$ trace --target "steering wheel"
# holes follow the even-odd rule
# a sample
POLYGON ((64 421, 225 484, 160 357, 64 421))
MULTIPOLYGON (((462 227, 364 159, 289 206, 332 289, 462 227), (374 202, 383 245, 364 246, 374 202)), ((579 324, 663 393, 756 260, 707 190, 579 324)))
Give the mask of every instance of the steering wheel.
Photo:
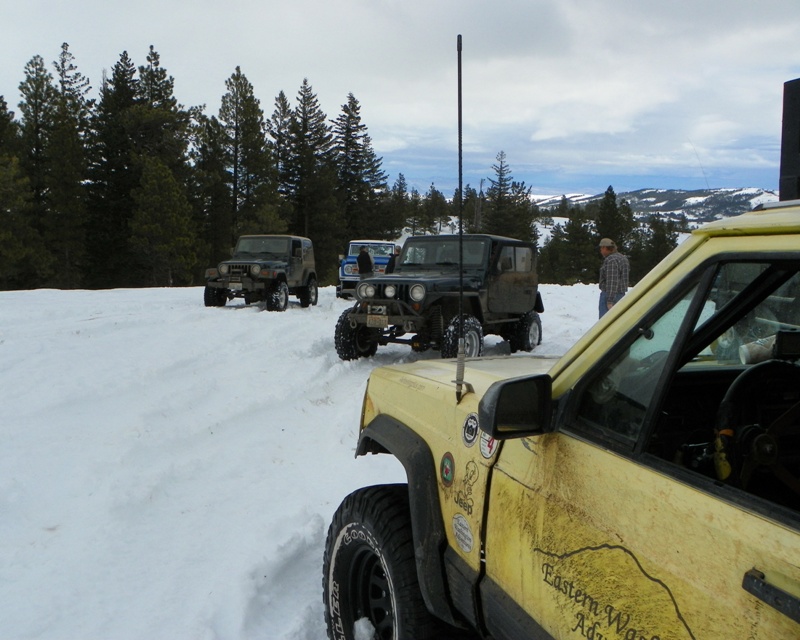
POLYGON ((790 472, 785 464, 789 452, 781 451, 780 438, 785 435, 800 432, 800 367, 783 360, 770 360, 752 366, 739 375, 728 389, 720 405, 716 419, 715 463, 717 478, 746 490, 756 470, 767 469, 793 492, 800 495, 800 479, 790 472), (758 409, 765 405, 788 407, 768 424, 761 424, 758 409))

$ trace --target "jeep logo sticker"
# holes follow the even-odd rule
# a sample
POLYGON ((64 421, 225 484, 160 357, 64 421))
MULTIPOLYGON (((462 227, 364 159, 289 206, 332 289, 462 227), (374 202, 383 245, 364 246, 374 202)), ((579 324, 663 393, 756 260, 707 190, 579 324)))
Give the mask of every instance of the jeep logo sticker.
POLYGON ((476 443, 478 436, 478 417, 476 413, 471 413, 466 417, 462 430, 462 439, 463 443, 467 448, 471 447, 476 443))

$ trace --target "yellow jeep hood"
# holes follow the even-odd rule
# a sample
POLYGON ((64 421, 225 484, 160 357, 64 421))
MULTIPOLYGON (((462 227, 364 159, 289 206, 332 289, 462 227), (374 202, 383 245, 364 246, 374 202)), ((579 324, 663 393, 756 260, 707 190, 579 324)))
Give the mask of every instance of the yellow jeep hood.
MULTIPOLYGON (((500 356, 469 359, 465 361, 464 382, 474 390, 478 398, 482 397, 488 387, 496 381, 510 378, 547 373, 559 358, 525 355, 523 356, 500 356)), ((394 381, 412 388, 424 386, 450 387, 455 394, 456 360, 436 360, 432 359, 412 363, 400 364, 377 368, 371 373, 371 385, 378 378, 394 381), (428 385, 423 381, 427 381, 433 385, 428 385)))

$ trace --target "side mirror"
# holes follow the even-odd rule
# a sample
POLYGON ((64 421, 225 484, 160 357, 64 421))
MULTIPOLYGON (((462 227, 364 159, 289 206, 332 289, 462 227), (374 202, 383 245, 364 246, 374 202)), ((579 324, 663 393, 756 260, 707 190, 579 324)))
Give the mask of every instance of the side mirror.
POLYGON ((519 438, 546 433, 551 430, 552 396, 552 380, 548 374, 540 374, 496 382, 491 385, 479 403, 479 425, 482 430, 497 440, 519 438))

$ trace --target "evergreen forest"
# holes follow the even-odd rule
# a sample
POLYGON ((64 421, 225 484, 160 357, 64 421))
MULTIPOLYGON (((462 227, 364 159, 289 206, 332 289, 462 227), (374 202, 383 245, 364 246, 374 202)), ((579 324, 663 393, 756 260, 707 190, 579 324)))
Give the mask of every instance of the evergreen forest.
POLYGON ((280 90, 268 115, 239 66, 226 81, 218 114, 207 115, 203 106, 184 107, 174 95, 174 83, 153 46, 139 66, 124 51, 92 99, 90 81, 80 72, 66 42, 50 65, 38 54, 26 64, 16 113, 0 95, 0 290, 43 288, 103 288, 202 285, 204 270, 227 258, 239 235, 250 233, 287 233, 309 237, 314 242, 320 285, 336 283, 339 256, 352 238, 395 239, 408 232, 415 235, 458 231, 452 221, 462 217, 464 231, 505 235, 539 243, 540 229, 549 229, 549 238, 539 247, 540 282, 562 284, 596 282, 600 259, 596 246, 600 237, 612 237, 631 259, 632 281, 638 280, 676 245, 679 230, 674 223, 654 217, 638 221, 630 206, 609 187, 600 201, 573 206, 564 197, 558 207, 540 210, 532 200, 530 186, 514 180, 504 152, 498 152, 485 192, 469 185, 447 197, 432 184, 424 195, 407 185, 402 172, 390 183, 360 114, 361 105, 351 92, 333 119, 326 115, 310 83, 304 78, 292 101, 280 90))

